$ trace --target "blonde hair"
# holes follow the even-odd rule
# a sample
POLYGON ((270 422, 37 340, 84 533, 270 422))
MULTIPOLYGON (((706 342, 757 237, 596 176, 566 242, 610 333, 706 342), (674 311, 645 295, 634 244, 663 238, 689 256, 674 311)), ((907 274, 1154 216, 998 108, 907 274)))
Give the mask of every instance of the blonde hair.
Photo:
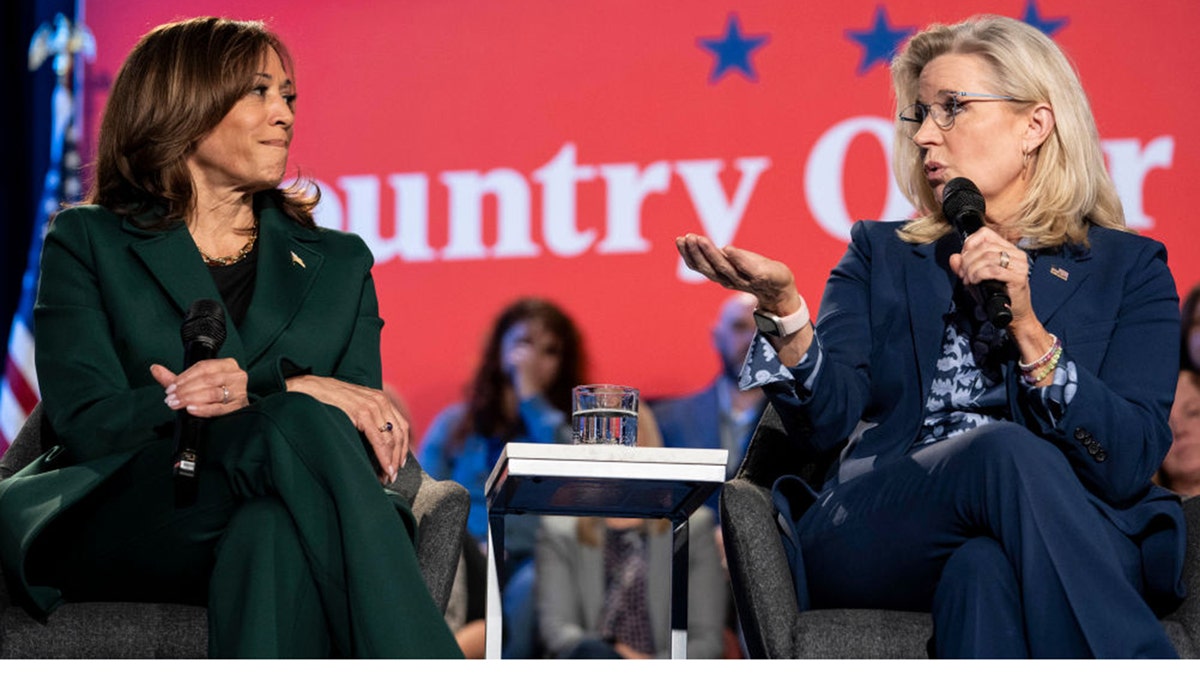
MULTIPOLYGON (((589 547, 602 547, 604 543, 605 519, 601 517, 591 516, 582 516, 577 518, 576 525, 576 534, 579 542, 589 547)), ((671 530, 671 521, 666 519, 645 519, 636 526, 637 530, 649 536, 660 535, 671 530)))
MULTIPOLYGON (((1043 102, 1053 110, 1055 123, 1049 137, 1032 153, 1032 177, 1017 214, 1025 236, 1031 238, 1037 247, 1056 247, 1066 243, 1086 245, 1088 225, 1125 229, 1124 214, 1114 185, 1107 171, 1095 122, 1077 73, 1062 50, 1041 31, 1015 19, 986 15, 952 25, 935 24, 913 37, 891 65, 897 111, 916 102, 920 73, 929 62, 943 54, 968 54, 980 57, 989 67, 996 93, 1009 95, 1018 101, 1007 105, 1028 106, 1043 102)), ((941 212, 941 207, 924 176, 921 150, 901 128, 908 123, 897 121, 892 167, 899 188, 918 210, 919 216, 900 230, 901 239, 913 243, 929 243, 951 231, 941 212)))

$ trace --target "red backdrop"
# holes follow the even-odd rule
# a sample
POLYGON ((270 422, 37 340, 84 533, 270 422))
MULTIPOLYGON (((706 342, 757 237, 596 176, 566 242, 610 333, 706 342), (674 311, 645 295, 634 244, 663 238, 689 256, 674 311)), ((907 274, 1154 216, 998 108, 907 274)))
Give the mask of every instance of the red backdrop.
POLYGON ((1180 293, 1200 281, 1200 259, 1186 205, 1200 175, 1195 119, 1200 95, 1189 79, 1200 67, 1193 27, 1200 21, 1200 4, 1180 1, 1006 0, 930 3, 925 0, 760 1, 688 2, 517 0, 376 1, 173 0, 91 2, 84 17, 97 39, 97 57, 90 67, 89 115, 98 117, 105 85, 138 37, 157 23, 204 13, 267 21, 287 42, 297 62, 298 110, 292 169, 321 182, 326 198, 318 219, 325 226, 356 231, 372 245, 384 319, 384 376, 409 401, 418 435, 440 408, 458 398, 476 364, 483 335, 497 311, 516 296, 539 293, 561 303, 582 326, 591 358, 591 380, 638 385, 648 397, 702 387, 717 371, 708 331, 725 290, 682 275, 672 239, 689 230, 782 258, 796 270, 801 291, 816 306, 826 275, 843 250, 851 218, 903 217, 911 211, 893 188, 889 167, 892 104, 886 57, 902 38, 931 21, 955 21, 981 11, 1023 18, 1040 25, 1074 58, 1089 93, 1130 224, 1166 244, 1180 293))

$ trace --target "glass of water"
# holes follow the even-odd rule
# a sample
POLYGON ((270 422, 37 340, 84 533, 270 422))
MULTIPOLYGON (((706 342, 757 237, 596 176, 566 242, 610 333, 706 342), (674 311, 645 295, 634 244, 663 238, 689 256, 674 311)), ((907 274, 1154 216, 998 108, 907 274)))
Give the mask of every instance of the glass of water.
POLYGON ((639 389, 627 386, 610 384, 591 384, 578 386, 573 389, 573 439, 575 444, 597 444, 620 445, 632 447, 637 445, 637 430, 639 389))

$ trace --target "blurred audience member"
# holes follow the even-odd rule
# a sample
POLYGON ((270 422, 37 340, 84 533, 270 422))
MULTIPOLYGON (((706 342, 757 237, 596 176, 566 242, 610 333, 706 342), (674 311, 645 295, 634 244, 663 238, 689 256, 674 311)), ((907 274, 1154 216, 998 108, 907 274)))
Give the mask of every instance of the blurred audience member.
POLYGON ((1184 497, 1200 495, 1200 283, 1192 289, 1182 305, 1181 369, 1174 402, 1170 416, 1170 425, 1173 436, 1173 443, 1156 477, 1156 482, 1184 497))
MULTIPOLYGON (((760 387, 742 391, 737 387, 737 378, 756 330, 753 314, 756 304, 754 296, 748 293, 737 292, 723 303, 711 331, 712 342, 720 361, 721 371, 707 388, 689 395, 651 401, 666 447, 723 448, 729 451, 726 474, 729 479, 735 475, 745 454, 746 447, 765 405, 765 397, 760 387)), ((715 496, 708 506, 716 507, 715 496)))
MULTIPOLYGON (((766 404, 762 388, 738 389, 737 378, 756 332, 754 312, 758 302, 753 295, 739 291, 732 294, 721 305, 711 332, 712 343, 720 362, 721 370, 709 386, 698 392, 680 397, 660 399, 651 403, 657 415, 665 447, 723 448, 728 451, 726 480, 735 476, 744 458, 748 444, 766 404)), ((721 587, 726 604, 727 643, 726 656, 737 658, 741 656, 740 631, 729 585, 725 581, 721 587)), ((717 519, 714 535, 723 570, 725 566, 723 542, 719 525, 719 489, 705 503, 717 519)))
MULTIPOLYGON (((670 654, 670 580, 673 551, 673 538, 669 520, 655 519, 548 516, 543 518, 537 541, 536 603, 540 637, 548 655, 560 658, 612 658, 629 659, 668 658, 670 654)), ((689 520, 688 617, 687 658, 719 658, 724 650, 725 593, 713 591, 727 588, 713 531, 714 514, 702 505, 689 520)), ((639 406, 638 445, 661 448, 661 437, 653 412, 648 406, 639 406)))
MULTIPOLYGON (((388 400, 400 413, 407 420, 412 420, 411 409, 404 398, 396 387, 388 382, 384 382, 382 390, 388 400)), ((405 432, 409 447, 415 447, 415 443, 416 437, 411 425, 406 425, 405 432)))
MULTIPOLYGON (((484 490, 487 478, 507 442, 570 443, 571 390, 583 381, 585 355, 579 331, 563 310, 542 298, 521 298, 503 309, 494 321, 464 401, 452 405, 436 416, 420 447, 419 459, 427 472, 438 479, 452 479, 467 488, 471 496, 467 543, 447 617, 467 657, 483 657, 482 622, 486 599, 486 560, 487 514, 484 490)), ((532 617, 532 565, 538 516, 508 516, 505 527, 504 655, 508 658, 529 658, 535 655, 536 626, 532 617)))

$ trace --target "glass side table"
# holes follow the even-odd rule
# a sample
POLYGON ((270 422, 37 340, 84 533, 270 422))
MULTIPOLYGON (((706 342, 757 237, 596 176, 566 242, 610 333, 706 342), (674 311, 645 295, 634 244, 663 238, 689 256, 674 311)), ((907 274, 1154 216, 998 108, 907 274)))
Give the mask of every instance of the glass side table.
POLYGON ((687 630, 688 518, 724 482, 727 453, 724 449, 663 448, 598 445, 509 443, 498 459, 485 486, 488 515, 488 551, 485 649, 487 658, 500 658, 502 641, 500 570, 503 565, 505 515, 514 514, 655 518, 670 519, 673 529, 673 552, 671 582, 671 658, 686 658, 687 630))

